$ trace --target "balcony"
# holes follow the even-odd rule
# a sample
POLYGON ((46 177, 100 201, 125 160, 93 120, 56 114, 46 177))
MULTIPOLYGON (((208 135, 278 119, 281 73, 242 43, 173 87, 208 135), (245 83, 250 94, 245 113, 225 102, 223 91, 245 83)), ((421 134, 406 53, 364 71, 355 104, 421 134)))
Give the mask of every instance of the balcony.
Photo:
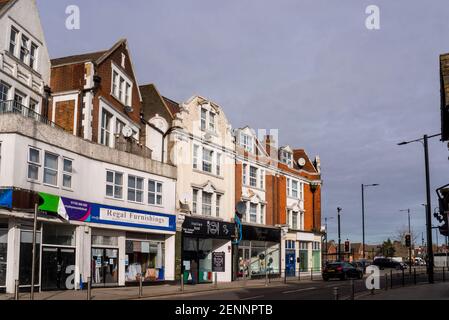
POLYGON ((45 117, 31 109, 17 102, 12 100, 6 101, 0 101, 0 114, 19 114, 25 117, 33 119, 38 122, 46 124, 57 129, 64 130, 59 126, 45 117))
POLYGON ((133 138, 126 138, 122 135, 120 134, 115 136, 115 144, 114 148, 119 151, 125 152, 137 155, 143 157, 152 159, 152 150, 143 145, 139 143, 139 141, 133 138))

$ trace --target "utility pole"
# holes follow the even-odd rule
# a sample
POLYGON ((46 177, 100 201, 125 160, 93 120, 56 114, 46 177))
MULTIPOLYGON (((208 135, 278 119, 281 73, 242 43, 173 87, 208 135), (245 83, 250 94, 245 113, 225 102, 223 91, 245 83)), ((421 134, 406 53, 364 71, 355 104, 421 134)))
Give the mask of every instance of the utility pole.
POLYGON ((35 203, 34 218, 33 229, 32 250, 32 254, 31 279, 31 283, 30 300, 34 300, 34 295, 35 275, 35 269, 36 249, 36 243, 37 223, 38 207, 38 203, 35 203))
POLYGON ((340 263, 341 259, 341 227, 340 212, 343 210, 339 207, 337 208, 338 224, 338 260, 340 263))

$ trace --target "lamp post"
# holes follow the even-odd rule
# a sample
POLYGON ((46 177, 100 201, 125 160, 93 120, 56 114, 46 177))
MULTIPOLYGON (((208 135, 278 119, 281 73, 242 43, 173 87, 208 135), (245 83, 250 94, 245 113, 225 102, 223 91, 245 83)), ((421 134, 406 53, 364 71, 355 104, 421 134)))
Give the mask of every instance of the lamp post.
POLYGON ((370 187, 375 187, 380 185, 378 184, 373 184, 367 185, 363 184, 361 185, 362 195, 362 239, 363 237, 362 244, 362 255, 364 260, 365 258, 365 217, 365 213, 364 196, 364 192, 365 188, 370 187))
POLYGON ((411 275, 412 257, 412 240, 413 242, 411 231, 411 222, 410 213, 410 209, 406 209, 404 210, 400 210, 400 212, 407 212, 408 214, 408 232, 410 237, 409 254, 409 262, 410 266, 409 271, 411 275))
POLYGON ((422 142, 424 149, 425 165, 426 187, 426 228, 428 248, 427 247, 428 259, 428 263, 427 267, 428 273, 428 280, 430 284, 434 283, 434 258, 432 244, 432 226, 431 203, 430 176, 429 161, 428 143, 428 139, 436 137, 441 136, 441 132, 440 134, 430 135, 432 136, 424 135, 422 138, 411 141, 399 143, 398 145, 401 146, 406 145, 410 143, 417 142, 422 142))
POLYGON ((341 260, 341 226, 340 221, 341 223, 340 216, 340 212, 343 210, 339 207, 337 208, 338 226, 338 262, 342 261, 341 260))

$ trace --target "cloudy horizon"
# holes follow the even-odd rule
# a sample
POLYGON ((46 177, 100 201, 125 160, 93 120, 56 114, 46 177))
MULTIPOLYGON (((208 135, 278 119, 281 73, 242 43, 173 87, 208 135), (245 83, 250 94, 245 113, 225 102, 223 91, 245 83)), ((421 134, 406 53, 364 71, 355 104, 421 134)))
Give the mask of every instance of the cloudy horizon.
MULTIPOLYGON (((361 242, 361 184, 379 183, 378 187, 367 189, 365 194, 367 243, 377 243, 393 237, 407 225, 407 215, 399 210, 411 208, 412 225, 421 244, 421 233, 425 231, 424 203, 425 199, 424 153, 419 143, 398 147, 397 143, 440 132, 440 97, 439 54, 449 52, 449 26, 445 23, 449 10, 445 1, 435 0, 430 3, 418 1, 356 0, 340 2, 317 0, 245 1, 229 0, 225 2, 204 0, 164 1, 135 0, 131 3, 117 0, 61 0, 57 1, 37 0, 51 58, 108 49, 120 38, 127 38, 140 85, 154 83, 163 95, 181 102, 198 93, 221 105, 234 128, 248 126, 257 129, 279 129, 280 144, 305 149, 310 157, 320 156, 324 184, 322 198, 322 216, 334 219, 328 221, 331 239, 336 239, 336 207, 342 207, 342 241, 361 242), (65 29, 66 6, 79 5, 81 16, 81 30, 65 29), (372 3, 380 7, 381 30, 367 30, 365 8, 372 3)), ((438 206, 434 189, 449 183, 448 165, 449 149, 436 138, 430 142, 432 209, 438 206)), ((440 235, 439 244, 445 241, 440 235)))

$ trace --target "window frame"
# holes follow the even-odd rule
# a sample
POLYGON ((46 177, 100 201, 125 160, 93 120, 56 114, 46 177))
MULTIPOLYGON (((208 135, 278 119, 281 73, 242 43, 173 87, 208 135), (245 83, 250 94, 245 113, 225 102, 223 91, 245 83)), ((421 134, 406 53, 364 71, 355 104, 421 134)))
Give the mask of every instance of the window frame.
POLYGON ((111 68, 112 70, 111 75, 112 79, 111 84, 112 82, 111 89, 111 95, 125 106, 130 106, 132 101, 132 93, 134 84, 130 77, 123 72, 114 62, 111 62, 111 68), (129 86, 129 94, 128 101, 126 98, 127 83, 129 86), (117 76, 115 80, 115 75, 117 76))
POLYGON ((222 158, 222 154, 218 152, 216 152, 216 174, 217 176, 221 176, 222 175, 221 164, 222 158))
POLYGON ((156 206, 160 207, 163 206, 164 202, 163 191, 163 183, 164 182, 153 179, 148 179, 148 193, 147 191, 148 196, 147 203, 152 206, 156 206), (154 203, 150 203, 150 194, 154 194, 154 203), (154 183, 154 191, 150 191, 150 183, 154 183), (160 203, 158 203, 158 197, 160 197, 160 203), (158 186, 160 186, 160 191, 158 191, 158 186))
POLYGON ((198 161, 199 163, 200 146, 195 144, 193 146, 193 156, 192 154, 193 162, 193 169, 194 169, 198 170, 199 168, 198 161))
POLYGON ((39 173, 40 169, 42 166, 41 151, 43 150, 33 147, 29 146, 31 147, 28 147, 27 168, 27 180, 34 183, 38 183, 40 180, 39 173), (30 178, 30 166, 33 166, 37 168, 37 178, 35 179, 30 178), (38 158, 39 162, 35 162, 31 161, 31 150, 34 150, 38 152, 38 158))
POLYGON ((31 41, 28 36, 23 33, 21 33, 20 41, 20 45, 19 60, 23 63, 28 65, 29 60, 30 48, 30 43, 31 41), (23 53, 23 57, 22 59, 22 55, 23 53))
POLYGON ((249 210, 249 217, 248 215, 249 221, 247 222, 253 223, 257 223, 258 217, 258 205, 253 203, 250 203, 249 210), (255 211, 252 211, 253 208, 255 208, 255 211), (253 222, 253 218, 254 216, 254 220, 253 222))
POLYGON ((140 204, 144 204, 144 189, 145 179, 136 175, 128 174, 127 193, 127 200, 130 202, 140 204), (134 192, 134 200, 130 199, 129 194, 130 190, 134 192), (134 179, 134 187, 130 187, 130 179, 134 179), (137 194, 140 193, 141 201, 137 201, 137 194), (141 182, 141 189, 137 188, 139 179, 141 182))
POLYGON ((248 165, 244 163, 243 165, 242 163, 242 181, 243 185, 245 185, 246 186, 248 182, 248 175, 247 173, 248 165))
POLYGON ((73 159, 65 157, 62 157, 62 181, 62 188, 65 189, 69 190, 73 190, 73 159), (65 170, 65 161, 70 161, 71 165, 71 170, 70 172, 65 170), (63 179, 66 177, 70 177, 70 187, 65 186, 64 183, 65 180, 63 179))
POLYGON ((193 188, 192 191, 192 213, 194 214, 198 214, 198 201, 199 189, 193 188))
POLYGON ((215 207, 215 215, 216 217, 220 217, 221 211, 222 195, 217 193, 216 192, 215 207))
POLYGON ((33 69, 33 70, 37 70, 37 66, 38 56, 39 47, 35 42, 31 41, 30 49, 29 54, 29 61, 28 63, 29 67, 33 69), (33 52, 33 47, 34 49, 34 55, 32 54, 33 52))
POLYGON ((210 217, 212 217, 213 198, 213 194, 209 193, 208 193, 203 190, 202 193, 202 202, 201 200, 202 215, 210 217), (208 199, 210 198, 210 203, 206 203, 205 200, 205 198, 209 198, 208 199), (207 213, 210 212, 210 214, 207 213), (206 197, 205 196, 206 194, 206 197))
POLYGON ((213 162, 214 150, 203 148, 202 153, 202 171, 208 173, 212 173, 213 171, 213 162), (209 167, 210 167, 210 171, 209 171, 204 168, 209 167), (206 157, 209 157, 209 159, 206 159, 206 157))
POLYGON ((257 185, 258 179, 258 168, 254 166, 249 166, 249 186, 252 187, 257 188, 258 184, 257 185))
POLYGON ((11 28, 9 38, 9 44, 8 51, 11 55, 16 56, 17 47, 17 39, 20 33, 18 29, 13 26, 11 26, 11 28), (12 38, 13 31, 15 34, 14 41, 12 38), (11 49, 12 45, 14 47, 12 51, 11 53, 11 49))
POLYGON ((58 187, 59 177, 59 162, 60 156, 54 153, 48 151, 44 151, 43 173, 43 180, 42 180, 44 185, 54 187, 58 187), (56 169, 52 168, 46 166, 46 161, 47 155, 48 155, 56 157, 56 169), (46 173, 48 171, 52 171, 55 173, 54 175, 56 179, 56 183, 54 184, 50 183, 45 181, 46 173))
POLYGON ((299 182, 296 180, 292 179, 291 182, 291 197, 295 198, 299 198, 299 182), (296 188, 293 187, 296 185, 296 188))
POLYGON ((112 199, 115 200, 124 200, 124 191, 123 193, 124 187, 124 183, 125 173, 114 170, 106 169, 106 198, 112 199), (111 182, 110 183, 107 179, 108 173, 109 172, 113 174, 113 181, 111 182), (117 197, 116 194, 116 187, 122 188, 121 189, 121 197, 117 197), (107 189, 108 185, 112 187, 112 196, 108 195, 107 193, 107 189), (122 181, 121 185, 117 185, 117 175, 121 175, 121 179, 122 181))

